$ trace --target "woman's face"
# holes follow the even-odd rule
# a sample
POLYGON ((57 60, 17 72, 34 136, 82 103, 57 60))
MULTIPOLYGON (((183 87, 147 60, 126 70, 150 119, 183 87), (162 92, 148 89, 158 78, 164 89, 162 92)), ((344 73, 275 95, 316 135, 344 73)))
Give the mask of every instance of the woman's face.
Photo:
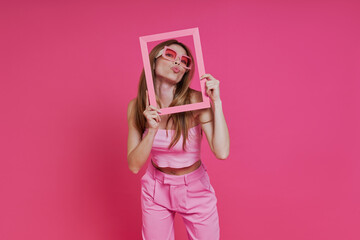
MULTIPOLYGON (((165 78, 169 80, 174 82, 175 84, 181 81, 182 78, 186 71, 181 65, 180 67, 180 60, 177 56, 175 62, 170 61, 160 56, 156 61, 155 72, 155 76, 165 78)), ((169 45, 169 47, 170 47, 176 51, 178 55, 185 54, 187 54, 185 49, 179 45, 175 44, 169 45)))

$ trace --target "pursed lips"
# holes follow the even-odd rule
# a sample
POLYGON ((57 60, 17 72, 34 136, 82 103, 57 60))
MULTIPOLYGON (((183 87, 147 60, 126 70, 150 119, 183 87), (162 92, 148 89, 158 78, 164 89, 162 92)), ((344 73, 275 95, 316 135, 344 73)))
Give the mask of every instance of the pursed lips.
POLYGON ((180 70, 178 67, 174 66, 170 68, 176 73, 178 73, 180 70))

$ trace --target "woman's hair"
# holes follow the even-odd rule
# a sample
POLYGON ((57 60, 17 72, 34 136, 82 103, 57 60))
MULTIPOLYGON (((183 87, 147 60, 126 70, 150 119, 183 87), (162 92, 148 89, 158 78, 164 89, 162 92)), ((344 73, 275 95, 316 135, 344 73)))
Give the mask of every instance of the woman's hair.
MULTIPOLYGON (((159 52, 161 50, 166 46, 174 44, 180 45, 182 47, 186 50, 186 54, 191 58, 192 65, 190 70, 185 72, 180 82, 176 84, 176 87, 173 100, 169 106, 170 107, 181 105, 190 104, 190 83, 194 73, 194 60, 192 55, 188 47, 182 43, 174 39, 163 42, 160 43, 153 48, 149 55, 150 60, 150 64, 152 71, 152 76, 154 80, 154 86, 155 84, 155 64, 156 60, 155 58, 159 52)), ((171 113, 166 123, 166 129, 170 119, 173 119, 173 123, 175 127, 175 133, 170 144, 167 149, 169 149, 175 145, 179 140, 182 133, 183 137, 183 150, 185 150, 186 140, 188 137, 188 130, 190 127, 190 120, 193 115, 192 111, 188 111, 172 114, 171 113)), ((136 121, 136 126, 142 134, 145 130, 146 119, 143 113, 146 107, 146 92, 147 88, 145 74, 143 69, 142 71, 138 88, 138 92, 136 100, 136 111, 135 115, 136 121)), ((161 109, 161 105, 158 96, 156 96, 156 101, 158 105, 161 109)))

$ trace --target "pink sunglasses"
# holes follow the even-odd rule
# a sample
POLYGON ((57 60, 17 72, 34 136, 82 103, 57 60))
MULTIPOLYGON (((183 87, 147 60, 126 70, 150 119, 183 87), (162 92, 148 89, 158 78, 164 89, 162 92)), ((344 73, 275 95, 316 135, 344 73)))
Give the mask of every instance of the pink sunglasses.
POLYGON ((189 56, 185 55, 180 55, 173 49, 167 46, 166 46, 161 50, 160 50, 158 54, 155 58, 157 58, 161 56, 170 61, 175 62, 178 57, 179 57, 180 61, 180 66, 188 70, 191 69, 191 59, 189 56))

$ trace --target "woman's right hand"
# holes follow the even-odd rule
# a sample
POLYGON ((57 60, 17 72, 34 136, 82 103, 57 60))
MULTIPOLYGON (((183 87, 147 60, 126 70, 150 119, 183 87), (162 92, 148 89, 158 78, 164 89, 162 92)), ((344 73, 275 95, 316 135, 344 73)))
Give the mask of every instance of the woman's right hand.
POLYGON ((161 112, 158 108, 153 106, 149 104, 149 99, 148 92, 146 89, 146 108, 143 113, 146 119, 149 126, 149 128, 156 129, 156 131, 159 127, 161 120, 161 119, 158 113, 162 113, 161 112))

